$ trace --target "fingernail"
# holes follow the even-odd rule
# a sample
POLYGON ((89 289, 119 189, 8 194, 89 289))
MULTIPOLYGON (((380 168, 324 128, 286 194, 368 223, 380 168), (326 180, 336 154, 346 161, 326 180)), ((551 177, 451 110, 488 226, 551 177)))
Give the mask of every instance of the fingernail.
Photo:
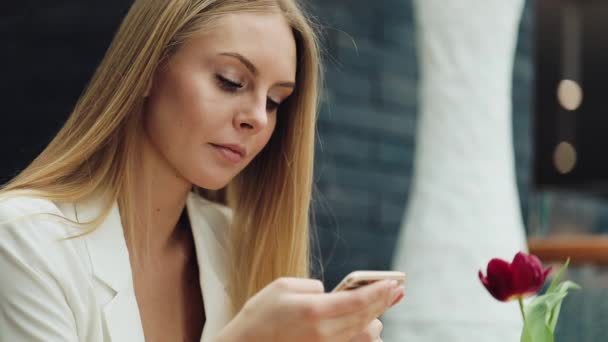
POLYGON ((398 285, 398 281, 396 280, 390 280, 389 283, 389 287, 393 288, 397 286, 398 285))

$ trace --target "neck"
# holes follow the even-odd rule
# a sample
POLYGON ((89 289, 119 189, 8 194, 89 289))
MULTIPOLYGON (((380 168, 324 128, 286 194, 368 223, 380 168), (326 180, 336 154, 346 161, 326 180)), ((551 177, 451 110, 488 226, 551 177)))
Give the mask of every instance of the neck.
POLYGON ((156 147, 152 145, 148 139, 143 137, 141 147, 141 161, 137 165, 136 175, 139 175, 134 188, 136 198, 135 209, 137 213, 141 213, 137 222, 143 222, 145 226, 134 227, 134 234, 135 242, 146 250, 150 257, 161 256, 175 247, 177 242, 186 235, 182 232, 189 227, 184 227, 187 220, 182 215, 185 211, 186 201, 192 185, 183 178, 158 151, 156 147))

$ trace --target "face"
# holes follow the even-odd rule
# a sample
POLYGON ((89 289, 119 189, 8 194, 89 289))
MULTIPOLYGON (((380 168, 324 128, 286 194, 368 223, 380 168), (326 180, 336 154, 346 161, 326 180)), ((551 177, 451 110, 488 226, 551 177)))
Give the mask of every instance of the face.
POLYGON ((296 73, 296 47, 291 28, 280 14, 241 14, 225 15, 214 26, 213 30, 189 39, 173 54, 166 65, 157 71, 147 98, 144 110, 144 126, 147 138, 167 163, 185 180, 202 188, 214 190, 224 187, 255 158, 268 142, 276 126, 278 106, 293 93, 296 73))

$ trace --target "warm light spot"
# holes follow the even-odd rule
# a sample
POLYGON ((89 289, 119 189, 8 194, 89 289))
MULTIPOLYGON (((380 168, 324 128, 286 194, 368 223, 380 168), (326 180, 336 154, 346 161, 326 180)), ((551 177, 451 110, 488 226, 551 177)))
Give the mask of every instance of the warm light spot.
POLYGON ((576 82, 571 80, 565 79, 560 82, 557 90, 557 94, 558 100, 561 106, 569 111, 573 111, 579 108, 582 102, 583 98, 583 92, 581 86, 576 82))
POLYGON ((554 165, 557 171, 562 174, 566 174, 572 171, 576 165, 577 159, 577 153, 575 149, 571 143, 563 141, 559 143, 555 149, 554 154, 554 165))

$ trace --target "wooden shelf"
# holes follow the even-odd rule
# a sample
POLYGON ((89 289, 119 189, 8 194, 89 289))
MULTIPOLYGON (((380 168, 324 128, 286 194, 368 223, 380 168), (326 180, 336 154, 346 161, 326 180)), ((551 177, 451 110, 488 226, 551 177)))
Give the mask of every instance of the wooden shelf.
POLYGON ((574 236, 560 236, 544 238, 532 238, 528 239, 528 244, 530 253, 536 255, 544 262, 563 262, 569 257, 572 264, 593 264, 608 265, 608 236, 602 235, 595 236, 591 235, 578 235, 574 236))

